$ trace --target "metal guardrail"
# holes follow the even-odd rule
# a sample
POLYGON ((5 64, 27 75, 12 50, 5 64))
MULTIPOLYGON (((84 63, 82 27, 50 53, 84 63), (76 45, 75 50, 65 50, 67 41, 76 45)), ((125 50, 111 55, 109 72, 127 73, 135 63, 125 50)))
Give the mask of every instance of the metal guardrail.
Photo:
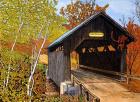
POLYGON ((140 82, 140 76, 128 75, 127 74, 118 72, 105 70, 104 69, 100 69, 87 66, 81 65, 78 66, 85 69, 87 69, 95 71, 102 72, 108 74, 115 75, 123 77, 127 79, 132 79, 139 80, 140 82))

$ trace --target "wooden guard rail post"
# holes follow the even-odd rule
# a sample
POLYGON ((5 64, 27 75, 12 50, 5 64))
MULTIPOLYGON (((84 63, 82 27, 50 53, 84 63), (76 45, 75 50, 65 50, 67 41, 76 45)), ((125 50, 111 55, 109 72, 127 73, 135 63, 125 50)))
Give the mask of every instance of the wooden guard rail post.
MULTIPOLYGON (((95 71, 102 72, 108 74, 120 76, 126 78, 126 80, 132 79, 139 80, 140 80, 140 76, 126 75, 128 74, 113 71, 110 71, 102 69, 95 68, 87 66, 81 65, 79 65, 79 68, 87 69, 95 71)), ((90 92, 90 90, 89 90, 85 87, 84 83, 80 82, 74 75, 73 78, 73 82, 78 84, 79 86, 80 84, 80 92, 82 95, 82 91, 83 89, 86 90, 86 91, 88 95, 87 96, 91 95, 93 98, 93 102, 100 102, 100 98, 90 92)), ((89 97, 86 98, 89 99, 89 97)))
POLYGON ((86 88, 84 84, 78 80, 74 75, 73 78, 73 82, 78 84, 80 87, 80 94, 84 94, 82 92, 83 89, 84 91, 87 95, 86 94, 87 97, 86 98, 88 102, 90 98, 89 96, 90 94, 93 98, 93 102, 100 102, 100 98, 95 95, 94 94, 90 92, 90 90, 86 88))

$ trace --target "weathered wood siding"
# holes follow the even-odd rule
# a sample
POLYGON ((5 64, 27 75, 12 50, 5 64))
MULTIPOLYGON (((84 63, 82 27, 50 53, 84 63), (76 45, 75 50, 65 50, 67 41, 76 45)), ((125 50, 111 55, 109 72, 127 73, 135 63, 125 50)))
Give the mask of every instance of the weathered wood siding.
POLYGON ((123 58, 121 52, 122 51, 118 51, 118 45, 117 43, 113 41, 111 33, 112 31, 114 32, 113 37, 116 41, 118 39, 120 35, 124 35, 126 32, 116 25, 114 21, 113 23, 108 17, 104 17, 103 15, 99 15, 99 16, 93 19, 76 29, 71 32, 66 36, 62 36, 63 40, 61 42, 61 40, 57 43, 49 48, 48 57, 49 55, 48 61, 49 59, 49 76, 59 87, 60 85, 60 83, 66 80, 70 80, 70 67, 71 69, 70 62, 70 54, 72 51, 76 51, 79 55, 79 64, 90 66, 113 71, 123 71, 125 66, 125 54, 123 58), (104 33, 104 37, 100 38, 94 38, 89 36, 89 32, 90 34, 92 32, 102 32, 104 33), (95 50, 92 54, 90 53, 85 54, 81 53, 82 48, 91 49, 89 48, 94 48, 95 50), (108 46, 112 46, 115 49, 114 52, 110 51, 108 47, 108 46), (98 52, 98 47, 103 47, 106 49, 105 50, 101 52, 99 50, 98 52))
POLYGON ((66 80, 70 80, 70 73, 69 69, 70 70, 67 65, 68 65, 69 59, 69 57, 63 54, 65 53, 62 51, 56 51, 52 52, 49 52, 48 56, 49 54, 49 61, 48 68, 49 66, 48 73, 49 77, 59 86, 60 86, 60 83, 66 80))
MULTIPOLYGON (((124 34, 124 32, 123 32, 119 29, 114 26, 111 22, 106 19, 105 19, 101 16, 97 18, 86 24, 78 30, 74 32, 74 34, 68 38, 64 40, 63 44, 68 43, 69 43, 69 48, 70 49, 64 49, 67 50, 71 49, 70 50, 71 52, 77 48, 84 40, 89 40, 89 39, 97 41, 97 40, 101 40, 99 39, 97 39, 89 37, 89 33, 92 32, 103 32, 104 34, 103 40, 107 42, 103 42, 104 44, 104 45, 109 42, 110 43, 111 43, 113 47, 117 47, 116 43, 113 42, 111 38, 111 32, 114 31, 114 33, 113 37, 116 39, 118 39, 118 36, 124 34)), ((96 43, 93 44, 96 45, 96 43)))
POLYGON ((118 39, 118 36, 124 33, 122 32, 112 24, 106 19, 105 19, 101 16, 86 24, 78 30, 74 32, 74 34, 68 38, 64 40, 63 45, 65 45, 64 47, 64 51, 69 53, 69 50, 71 53, 74 49, 75 50, 79 53, 79 61, 81 65, 85 65, 90 66, 97 68, 104 69, 108 70, 115 71, 119 72, 120 71, 121 55, 117 50, 113 52, 109 51, 101 52, 97 51, 96 53, 88 53, 87 55, 82 53, 81 52, 82 48, 88 48, 86 49, 92 48, 96 49, 99 47, 103 47, 111 45, 115 49, 117 49, 117 47, 116 43, 112 41, 111 36, 111 32, 114 31, 114 33, 113 37, 116 39, 118 39), (102 32, 104 33, 104 37, 100 39, 96 38, 89 37, 89 33, 91 32, 102 32), (66 45, 66 49, 65 47, 66 45))

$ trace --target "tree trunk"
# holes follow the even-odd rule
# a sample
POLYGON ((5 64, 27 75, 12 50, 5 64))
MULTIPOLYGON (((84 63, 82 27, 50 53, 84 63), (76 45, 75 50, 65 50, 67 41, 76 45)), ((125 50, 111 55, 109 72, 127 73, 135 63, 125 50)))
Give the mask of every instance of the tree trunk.
MULTIPOLYGON (((6 79, 5 86, 7 87, 8 86, 10 73, 11 67, 11 58, 10 56, 10 61, 8 67, 7 78, 6 79)), ((13 52, 17 41, 18 36, 17 34, 13 44, 10 52, 12 53, 13 52)), ((18 32, 19 34, 21 30, 21 29, 23 26, 23 21, 19 27, 18 32)))
MULTIPOLYGON (((44 47, 46 41, 46 37, 45 36, 41 46, 37 55, 37 57, 33 66, 33 69, 31 70, 31 74, 28 81, 27 90, 27 95, 31 96, 32 90, 32 88, 30 89, 31 80, 33 79, 33 76, 35 72, 36 67, 38 63, 39 58, 43 47, 44 47)), ((32 86, 33 88, 33 85, 32 86)))

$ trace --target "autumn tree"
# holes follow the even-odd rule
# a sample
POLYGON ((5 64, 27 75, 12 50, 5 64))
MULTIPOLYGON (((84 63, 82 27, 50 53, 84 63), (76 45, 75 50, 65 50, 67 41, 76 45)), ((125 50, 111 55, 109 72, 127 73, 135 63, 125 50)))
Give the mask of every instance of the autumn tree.
POLYGON ((0 3, 0 33, 1 35, 0 40, 2 44, 2 48, 0 51, 0 68, 1 66, 0 73, 1 77, 0 81, 0 85, 4 87, 0 87, 0 101, 22 101, 24 100, 26 96, 30 96, 30 99, 34 95, 32 91, 34 84, 37 80, 35 79, 34 81, 34 76, 36 69, 38 66, 38 60, 41 53, 43 47, 44 47, 46 40, 53 40, 62 34, 65 30, 61 25, 64 20, 63 17, 56 15, 56 7, 55 7, 57 2, 52 0, 5 0, 0 3), (38 49, 36 49, 36 45, 34 43, 31 47, 34 53, 30 56, 25 54, 20 54, 15 50, 15 46, 18 44, 24 44, 32 42, 32 39, 40 40, 41 38, 42 42, 38 49), (10 48, 5 47, 3 44, 8 42, 12 43, 11 44, 10 48), (16 90, 19 85, 22 89, 16 90), (18 96, 20 97, 15 97, 18 96))
POLYGON ((77 25, 82 22, 89 17, 99 11, 105 11, 108 6, 109 6, 108 4, 103 7, 101 7, 98 5, 96 4, 95 6, 95 1, 97 0, 92 0, 84 2, 79 0, 75 1, 77 2, 71 2, 71 4, 69 4, 65 7, 62 7, 60 11, 60 14, 66 18, 68 23, 69 24, 64 24, 64 25, 68 30, 71 29, 77 25))
POLYGON ((135 37, 135 41, 129 44, 127 52, 127 64, 128 74, 130 75, 134 74, 133 75, 137 72, 137 68, 134 68, 134 64, 137 64, 135 63, 138 58, 139 60, 138 56, 140 55, 138 55, 140 51, 140 26, 134 23, 134 20, 130 20, 126 26, 127 29, 129 33, 133 35, 135 37))

